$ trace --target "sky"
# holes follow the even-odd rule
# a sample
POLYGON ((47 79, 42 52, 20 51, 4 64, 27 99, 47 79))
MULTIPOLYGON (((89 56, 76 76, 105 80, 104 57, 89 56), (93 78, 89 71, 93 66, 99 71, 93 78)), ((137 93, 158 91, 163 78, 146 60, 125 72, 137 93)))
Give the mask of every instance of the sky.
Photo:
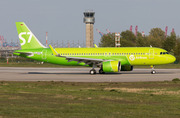
POLYGON ((145 35, 149 35, 150 30, 153 28, 160 28, 164 31, 166 26, 168 26, 168 35, 169 35, 173 27, 177 35, 180 35, 180 17, 179 13, 180 9, 180 0, 0 0, 0 34, 9 42, 17 42, 18 38, 15 22, 24 22, 38 39, 45 45, 46 33, 47 30, 48 34, 48 43, 63 43, 71 42, 77 43, 78 41, 81 43, 86 40, 85 31, 85 23, 82 22, 84 17, 83 12, 90 9, 95 13, 94 36, 94 43, 99 43, 101 37, 96 30, 97 29, 104 33, 108 33, 106 31, 107 28, 111 32, 121 32, 127 30, 129 30, 131 25, 133 26, 133 32, 135 32, 135 26, 138 25, 138 31, 140 32, 144 31, 145 35))

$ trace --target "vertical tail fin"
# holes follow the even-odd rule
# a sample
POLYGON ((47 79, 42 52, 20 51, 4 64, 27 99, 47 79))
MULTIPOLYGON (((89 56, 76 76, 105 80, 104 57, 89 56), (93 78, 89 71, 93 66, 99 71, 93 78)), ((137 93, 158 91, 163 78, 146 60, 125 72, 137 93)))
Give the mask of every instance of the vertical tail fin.
POLYGON ((23 49, 33 49, 42 48, 46 48, 46 47, 42 45, 39 41, 30 30, 26 25, 24 22, 16 22, 16 24, 18 35, 20 42, 22 50, 23 49))

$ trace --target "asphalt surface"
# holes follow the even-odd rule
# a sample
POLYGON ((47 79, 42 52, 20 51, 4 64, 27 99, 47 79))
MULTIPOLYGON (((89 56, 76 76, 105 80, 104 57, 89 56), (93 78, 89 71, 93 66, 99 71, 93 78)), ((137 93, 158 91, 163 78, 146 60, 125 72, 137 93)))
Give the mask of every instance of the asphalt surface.
MULTIPOLYGON (((150 81, 170 81, 175 78, 180 78, 180 69, 154 69, 156 70, 156 74, 151 74, 151 69, 135 69, 132 71, 122 71, 119 73, 110 73, 100 74, 98 73, 94 75, 90 75, 88 71, 92 68, 39 68, 19 67, 0 67, 0 81, 52 81, 81 82, 131 82, 150 81)), ((97 73, 99 69, 97 67, 97 73)))

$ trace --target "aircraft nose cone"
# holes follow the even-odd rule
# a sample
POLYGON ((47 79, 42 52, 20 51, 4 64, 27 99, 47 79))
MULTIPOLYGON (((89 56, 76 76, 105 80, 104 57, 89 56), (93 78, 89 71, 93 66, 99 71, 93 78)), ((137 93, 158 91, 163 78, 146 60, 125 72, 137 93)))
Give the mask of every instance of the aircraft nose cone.
POLYGON ((175 62, 176 58, 173 56, 171 56, 170 59, 171 63, 175 62))

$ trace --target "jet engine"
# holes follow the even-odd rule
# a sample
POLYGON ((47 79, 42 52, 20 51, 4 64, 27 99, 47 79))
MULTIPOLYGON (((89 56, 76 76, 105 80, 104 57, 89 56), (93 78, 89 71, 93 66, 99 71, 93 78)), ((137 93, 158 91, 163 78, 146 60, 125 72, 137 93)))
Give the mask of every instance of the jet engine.
POLYGON ((103 62, 102 67, 103 72, 119 72, 121 69, 121 65, 120 61, 106 61, 108 62, 103 62))

